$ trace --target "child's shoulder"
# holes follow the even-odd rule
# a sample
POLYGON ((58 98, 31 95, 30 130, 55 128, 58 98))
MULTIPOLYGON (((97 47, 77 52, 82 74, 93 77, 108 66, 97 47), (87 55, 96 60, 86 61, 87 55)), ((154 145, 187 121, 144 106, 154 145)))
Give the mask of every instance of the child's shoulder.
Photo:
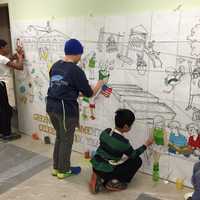
POLYGON ((105 129, 100 133, 103 134, 110 134, 112 130, 111 128, 107 128, 105 129))
POLYGON ((123 136, 117 133, 110 128, 106 128, 106 129, 102 131, 101 135, 103 136, 106 136, 106 138, 108 139, 110 138, 107 138, 106 134, 107 135, 108 134, 112 137, 124 143, 129 143, 129 140, 123 136))
POLYGON ((106 128, 103 132, 109 133, 113 130, 111 128, 106 128))

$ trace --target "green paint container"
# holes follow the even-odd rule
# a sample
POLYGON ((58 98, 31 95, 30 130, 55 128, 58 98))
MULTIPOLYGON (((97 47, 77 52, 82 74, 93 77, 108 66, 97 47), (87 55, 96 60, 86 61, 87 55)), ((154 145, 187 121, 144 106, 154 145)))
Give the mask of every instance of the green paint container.
POLYGON ((155 130, 154 128, 153 136, 154 140, 157 145, 164 145, 164 130, 160 128, 156 128, 155 130))

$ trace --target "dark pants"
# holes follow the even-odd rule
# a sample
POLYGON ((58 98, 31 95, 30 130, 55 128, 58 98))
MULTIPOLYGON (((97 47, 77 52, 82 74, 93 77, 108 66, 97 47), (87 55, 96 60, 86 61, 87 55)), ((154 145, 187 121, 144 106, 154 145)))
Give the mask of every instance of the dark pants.
POLYGON ((11 124, 12 112, 12 108, 9 104, 8 97, 7 93, 6 86, 5 82, 1 81, 0 82, 0 134, 6 137, 7 136, 11 135, 11 124))
POLYGON ((136 159, 129 159, 123 163, 115 167, 113 172, 109 173, 107 173, 93 169, 95 173, 101 177, 103 180, 104 178, 104 185, 109 181, 113 179, 117 179, 119 181, 124 183, 128 183, 131 182, 132 179, 140 167, 141 167, 142 163, 142 159, 139 157, 134 158, 136 159))
POLYGON ((50 113, 48 113, 49 116, 54 128, 55 128, 56 132, 56 137, 54 149, 53 158, 53 165, 54 169, 56 169, 63 173, 69 171, 70 167, 70 162, 72 147, 74 138, 75 128, 76 128, 78 124, 78 120, 73 118, 67 118, 64 123, 62 114, 50 113))

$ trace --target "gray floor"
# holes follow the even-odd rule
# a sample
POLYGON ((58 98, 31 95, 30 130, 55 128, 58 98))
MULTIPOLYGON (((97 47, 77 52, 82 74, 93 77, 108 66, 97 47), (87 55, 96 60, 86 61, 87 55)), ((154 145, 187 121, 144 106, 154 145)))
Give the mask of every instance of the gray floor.
POLYGON ((154 197, 153 197, 150 195, 143 193, 139 195, 136 200, 162 200, 154 197))
POLYGON ((0 146, 0 163, 1 161, 0 168, 0 194, 19 184, 29 178, 38 173, 42 170, 46 168, 51 164, 50 159, 46 157, 22 148, 8 143, 1 143, 0 146))
POLYGON ((20 139, 3 145, 0 142, 0 159, 4 159, 4 165, 0 160, 0 187, 1 189, 0 200, 75 200, 152 200, 156 200, 155 198, 162 200, 183 200, 184 194, 191 191, 190 189, 186 188, 180 191, 176 189, 176 185, 171 183, 165 184, 162 179, 157 185, 152 181, 152 177, 141 173, 137 173, 136 177, 134 177, 127 190, 120 192, 109 193, 109 192, 100 193, 96 195, 91 194, 88 188, 88 183, 92 172, 91 165, 88 160, 85 160, 83 155, 73 152, 72 157, 72 165, 79 165, 82 167, 82 171, 80 175, 67 178, 64 180, 60 180, 56 177, 51 177, 51 172, 52 166, 50 165, 53 152, 53 146, 44 144, 42 141, 34 140, 29 136, 22 135, 24 136, 20 139))

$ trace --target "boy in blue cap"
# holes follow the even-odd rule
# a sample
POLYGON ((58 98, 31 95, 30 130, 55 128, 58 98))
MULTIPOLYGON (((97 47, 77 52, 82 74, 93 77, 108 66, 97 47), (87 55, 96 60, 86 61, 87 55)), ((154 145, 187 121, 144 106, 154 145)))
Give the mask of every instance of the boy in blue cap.
POLYGON ((80 93, 86 97, 90 97, 94 96, 103 85, 105 81, 98 81, 95 87, 91 88, 84 72, 77 64, 80 60, 83 53, 83 47, 81 43, 76 39, 71 39, 66 41, 64 49, 65 55, 63 60, 60 60, 53 64, 49 74, 50 76, 50 84, 48 89, 46 110, 54 127, 56 131, 56 138, 53 156, 53 170, 52 175, 56 176, 61 179, 76 174, 80 173, 81 169, 80 167, 71 167, 70 160, 74 136, 75 129, 79 123, 79 108, 77 100, 80 93))

